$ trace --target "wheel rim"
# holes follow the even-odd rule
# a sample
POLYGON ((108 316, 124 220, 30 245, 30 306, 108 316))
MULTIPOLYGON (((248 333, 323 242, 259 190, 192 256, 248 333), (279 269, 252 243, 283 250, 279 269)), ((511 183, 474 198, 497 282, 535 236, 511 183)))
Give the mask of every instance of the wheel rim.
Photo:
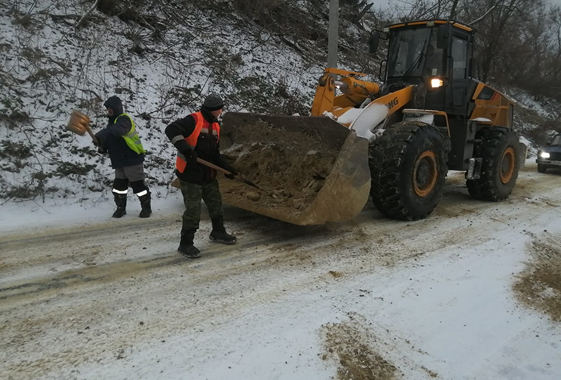
POLYGON ((511 181, 515 168, 515 152, 512 147, 508 147, 505 151, 502 157, 499 169, 500 169, 500 177, 502 184, 506 184, 511 181))
POLYGON ((435 187, 438 177, 438 166, 436 156, 433 151, 424 151, 418 158, 415 164, 413 175, 413 185, 416 196, 425 197, 431 193, 435 187))

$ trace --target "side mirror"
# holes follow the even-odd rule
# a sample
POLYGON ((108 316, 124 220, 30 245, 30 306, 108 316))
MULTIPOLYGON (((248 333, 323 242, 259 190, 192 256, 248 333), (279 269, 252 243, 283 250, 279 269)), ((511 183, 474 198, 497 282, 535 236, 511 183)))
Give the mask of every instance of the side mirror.
POLYGON ((452 29, 450 24, 444 24, 446 25, 441 25, 438 27, 437 42, 437 48, 441 49, 445 49, 449 47, 450 40, 452 29))
POLYGON ((371 33, 368 44, 369 46, 369 53, 371 54, 375 54, 379 46, 380 34, 378 31, 375 31, 371 33))

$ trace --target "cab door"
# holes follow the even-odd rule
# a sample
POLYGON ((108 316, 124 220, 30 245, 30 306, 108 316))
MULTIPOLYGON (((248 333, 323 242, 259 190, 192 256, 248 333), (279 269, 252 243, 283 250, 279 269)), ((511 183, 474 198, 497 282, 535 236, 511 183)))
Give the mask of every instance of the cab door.
POLYGON ((448 113, 454 115, 468 115, 468 107, 470 99, 468 95, 468 88, 470 84, 469 71, 470 56, 471 52, 470 36, 463 33, 458 33, 458 31, 453 31, 450 47, 450 72, 451 86, 450 90, 451 100, 450 98, 448 113))

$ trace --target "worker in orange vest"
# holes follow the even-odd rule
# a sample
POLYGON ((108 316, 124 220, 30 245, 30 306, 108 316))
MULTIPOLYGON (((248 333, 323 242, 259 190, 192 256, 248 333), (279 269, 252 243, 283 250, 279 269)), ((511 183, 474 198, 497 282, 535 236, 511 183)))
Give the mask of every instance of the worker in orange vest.
POLYGON ((197 158, 201 158, 225 169, 231 173, 226 176, 232 180, 237 173, 220 153, 219 148, 220 128, 218 117, 222 114, 224 105, 221 97, 215 92, 206 97, 199 111, 191 114, 168 125, 165 130, 166 135, 177 150, 176 168, 175 172, 179 180, 185 207, 182 219, 181 237, 178 252, 189 258, 200 258, 200 250, 194 246, 194 236, 199 226, 201 210, 201 200, 205 201, 212 224, 212 230, 209 237, 212 241, 228 244, 236 244, 236 237, 227 233, 223 223, 223 214, 222 199, 217 178, 217 171, 197 162, 197 158))

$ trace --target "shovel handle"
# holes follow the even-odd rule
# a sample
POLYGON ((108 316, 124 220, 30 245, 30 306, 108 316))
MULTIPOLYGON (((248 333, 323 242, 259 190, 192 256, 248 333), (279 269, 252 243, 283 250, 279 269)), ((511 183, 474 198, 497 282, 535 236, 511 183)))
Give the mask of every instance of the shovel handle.
POLYGON ((197 158, 197 162, 221 172, 225 174, 232 174, 229 171, 212 163, 207 161, 200 158, 197 158))
MULTIPOLYGON (((221 172, 227 175, 232 173, 229 171, 225 169, 207 161, 200 158, 197 158, 197 162, 221 172)), ((242 178, 237 177, 235 178, 246 184, 256 188, 260 188, 258 186, 252 182, 242 178)))
POLYGON ((85 123, 87 124, 84 124, 86 130, 91 137, 95 144, 98 145, 99 143, 98 139, 96 137, 91 129, 89 125, 89 123, 85 123))

